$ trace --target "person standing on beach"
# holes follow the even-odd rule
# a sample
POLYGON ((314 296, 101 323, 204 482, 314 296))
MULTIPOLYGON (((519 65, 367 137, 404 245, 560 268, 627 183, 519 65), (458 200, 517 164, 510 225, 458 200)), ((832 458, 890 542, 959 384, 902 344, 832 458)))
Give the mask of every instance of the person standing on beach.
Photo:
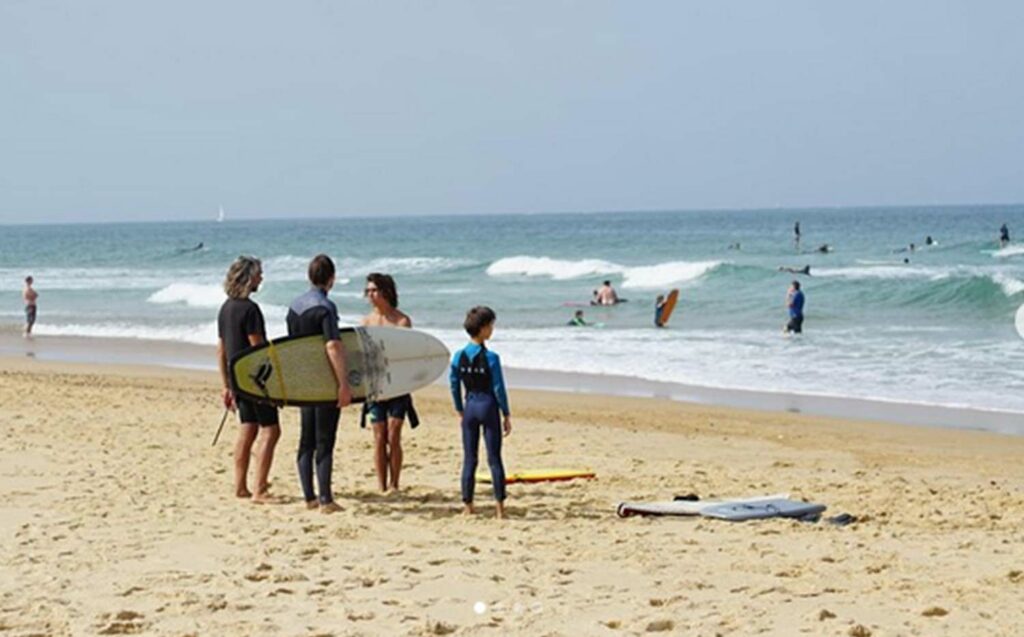
POLYGON ((25 284, 22 293, 23 298, 26 323, 23 336, 27 339, 32 337, 32 331, 37 315, 37 305, 38 293, 33 287, 34 280, 32 276, 27 276, 24 281, 25 284))
MULTIPOLYGON (((365 403, 364 413, 369 415, 375 443, 375 467, 381 492, 398 492, 403 459, 401 440, 402 427, 408 412, 412 426, 416 425, 411 408, 411 396, 407 394, 382 401, 365 403)), ((395 282, 389 274, 371 273, 367 275, 364 294, 373 308, 362 320, 362 326, 381 326, 401 328, 412 328, 411 318, 398 309, 398 297, 395 282)))
POLYGON ((799 281, 793 280, 788 291, 786 303, 789 314, 789 321, 784 330, 785 333, 802 333, 802 324, 804 319, 803 310, 805 298, 800 285, 799 281))
POLYGON ((471 339, 470 343, 455 353, 451 363, 449 377, 452 400, 461 422, 464 455, 461 479, 461 489, 465 515, 474 514, 475 475, 478 463, 479 441, 482 430, 488 458, 496 507, 496 518, 506 518, 504 502, 506 498, 505 475, 501 454, 502 438, 510 434, 512 427, 509 405, 498 355, 486 348, 485 343, 492 336, 496 319, 495 313, 489 307, 477 306, 468 311, 464 323, 464 328, 471 339), (465 386, 465 403, 460 389, 465 386), (504 416, 503 423, 498 411, 504 416))
POLYGON ((352 398, 347 376, 343 347, 340 338, 336 305, 328 297, 328 292, 334 287, 336 270, 334 263, 326 254, 319 254, 312 259, 308 268, 308 278, 312 286, 310 290, 296 298, 290 305, 286 320, 289 336, 321 335, 325 342, 326 355, 337 384, 337 400, 335 405, 320 407, 301 407, 301 429, 297 460, 299 478, 307 508, 314 509, 319 508, 322 513, 333 513, 342 509, 334 501, 331 485, 333 466, 333 455, 341 409, 351 403, 352 398), (313 484, 314 463, 319 492, 318 496, 313 484))
POLYGON ((280 434, 278 410, 273 406, 235 397, 230 385, 228 363, 233 356, 249 348, 266 342, 265 321, 259 306, 249 296, 258 290, 262 280, 261 262, 253 257, 240 256, 230 266, 224 281, 224 290, 228 297, 221 307, 218 317, 218 364, 223 385, 222 396, 224 407, 238 413, 240 424, 234 450, 235 482, 235 495, 240 498, 251 498, 254 503, 270 502, 268 479, 274 453, 280 434), (247 486, 247 474, 254 444, 257 440, 255 489, 251 493, 247 486))

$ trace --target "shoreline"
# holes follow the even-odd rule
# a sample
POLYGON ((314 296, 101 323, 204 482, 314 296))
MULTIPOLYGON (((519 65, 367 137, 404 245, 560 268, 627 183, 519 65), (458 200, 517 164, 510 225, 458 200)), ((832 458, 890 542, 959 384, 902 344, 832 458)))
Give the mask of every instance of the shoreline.
MULTIPOLYGON (((984 431, 1019 436, 1024 434, 1024 413, 953 406, 908 403, 895 401, 826 395, 703 386, 622 376, 509 367, 504 370, 509 384, 518 388, 595 396, 667 399, 672 401, 729 408, 748 409, 770 413, 793 413, 907 425, 915 425, 984 431)), ((37 336, 29 340, 8 332, 0 332, 0 358, 110 365, 174 368, 216 372, 214 346, 158 340, 64 336, 37 336)), ((447 385, 443 376, 434 384, 447 385)))

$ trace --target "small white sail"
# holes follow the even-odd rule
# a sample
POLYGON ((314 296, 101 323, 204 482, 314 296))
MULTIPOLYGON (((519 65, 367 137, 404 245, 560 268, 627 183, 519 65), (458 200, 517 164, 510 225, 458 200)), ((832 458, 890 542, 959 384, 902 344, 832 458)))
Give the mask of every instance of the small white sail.
POLYGON ((219 206, 219 213, 217 218, 217 222, 223 222, 225 219, 225 215, 224 211, 223 206, 219 206))

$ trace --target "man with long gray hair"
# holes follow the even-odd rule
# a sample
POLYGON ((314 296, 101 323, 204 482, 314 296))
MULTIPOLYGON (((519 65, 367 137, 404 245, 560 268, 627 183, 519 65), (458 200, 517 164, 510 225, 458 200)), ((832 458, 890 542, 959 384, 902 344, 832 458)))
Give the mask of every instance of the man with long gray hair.
POLYGON ((268 503, 271 499, 268 490, 268 478, 275 448, 280 436, 278 411, 275 407, 235 397, 231 389, 228 371, 228 361, 239 352, 266 342, 265 321, 259 306, 248 297, 259 288, 262 281, 262 269, 260 260, 247 256, 240 256, 230 266, 224 282, 224 289, 228 298, 221 307, 218 318, 218 360, 223 384, 222 397, 225 407, 238 413, 240 425, 234 451, 235 479, 235 495, 240 498, 251 498, 254 503, 268 503), (247 475, 253 447, 257 440, 255 488, 251 493, 247 486, 247 475))

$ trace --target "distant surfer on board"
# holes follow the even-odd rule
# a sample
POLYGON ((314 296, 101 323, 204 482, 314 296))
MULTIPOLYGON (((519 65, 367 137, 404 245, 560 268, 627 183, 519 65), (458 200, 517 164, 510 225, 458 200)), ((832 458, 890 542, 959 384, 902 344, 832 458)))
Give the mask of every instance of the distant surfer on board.
POLYGON ((801 290, 799 281, 793 280, 787 294, 786 303, 789 315, 789 321, 784 329, 784 333, 802 333, 802 325, 804 318, 803 311, 805 299, 804 294, 801 290))
POLYGON ((511 434, 512 425, 508 400, 498 354, 486 348, 485 343, 492 336, 496 319, 495 313, 489 307, 477 306, 468 311, 463 326, 472 341, 453 355, 449 376, 452 401, 461 421, 462 438, 464 454, 461 478, 461 491, 465 514, 474 514, 475 474, 478 462, 479 441, 482 431, 487 453, 496 507, 496 518, 505 518, 506 481, 501 452, 503 435, 511 434), (461 391, 465 386, 465 402, 461 391))
POLYGON ((800 222, 797 220, 794 225, 794 242, 795 248, 799 250, 801 237, 800 222))
POLYGON ((326 254, 319 254, 312 259, 308 268, 308 279, 313 287, 291 303, 287 316, 288 336, 322 335, 328 360, 338 386, 336 405, 319 407, 300 407, 301 425, 297 462, 299 477, 307 508, 314 509, 318 507, 322 513, 333 513, 342 509, 334 501, 331 485, 333 465, 333 455, 341 409, 351 403, 352 397, 347 378, 343 347, 340 338, 336 305, 326 296, 335 284, 335 263, 326 254), (314 463, 319 492, 318 496, 313 484, 314 463))
POLYGON ((796 268, 788 266, 779 266, 777 271, 796 274, 811 275, 810 269, 810 265, 806 265, 802 268, 796 268))
POLYGON ((1008 228, 1005 222, 1001 226, 999 231, 1000 233, 999 243, 1001 248, 1006 247, 1010 242, 1010 237, 1008 228))
POLYGON ((265 320, 259 307, 249 296, 258 290, 263 279, 261 262, 253 257, 240 256, 231 264, 225 278, 223 288, 228 297, 221 307, 218 317, 218 364, 223 384, 222 397, 225 408, 237 412, 240 424, 234 450, 235 486, 236 498, 251 498, 254 503, 270 502, 268 478, 276 445, 280 437, 279 417, 277 407, 234 396, 229 379, 228 364, 232 357, 245 350, 266 342, 265 320), (254 445, 257 441, 255 488, 251 493, 247 487, 247 474, 254 445))
POLYGON ((603 305, 607 306, 614 305, 620 302, 620 300, 616 292, 612 286, 610 280, 605 280, 598 292, 593 303, 596 305, 603 305))
MULTIPOLYGON (((365 403, 364 414, 369 416, 374 435, 375 447, 375 467, 381 492, 399 491, 399 482, 403 461, 401 438, 402 426, 407 415, 412 426, 418 425, 418 418, 412 408, 411 395, 406 394, 383 401, 365 403)), ((404 328, 412 328, 411 318, 398 309, 398 296, 394 280, 389 274, 369 273, 366 279, 364 295, 374 309, 362 319, 362 325, 404 328)))

